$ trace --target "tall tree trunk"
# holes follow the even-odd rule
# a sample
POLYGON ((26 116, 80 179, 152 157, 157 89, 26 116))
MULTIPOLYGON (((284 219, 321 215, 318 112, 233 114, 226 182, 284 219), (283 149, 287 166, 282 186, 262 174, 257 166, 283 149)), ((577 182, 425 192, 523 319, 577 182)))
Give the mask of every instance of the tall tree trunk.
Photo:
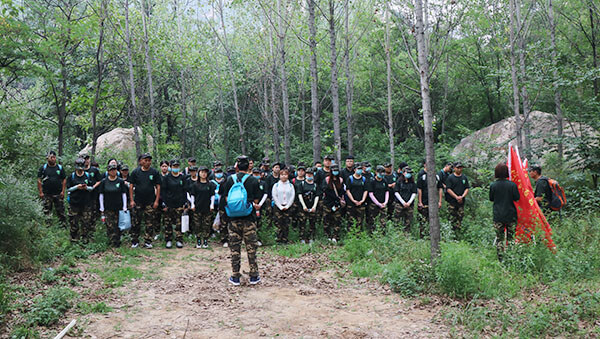
MULTIPOLYGON (((262 112, 265 123, 265 135, 269 135, 269 131, 273 132, 273 126, 272 117, 269 113, 269 93, 268 80, 266 76, 262 76, 262 83, 263 91, 262 89, 263 99, 262 112)), ((274 142, 267 142, 265 146, 265 155, 269 155, 273 154, 273 150, 271 149, 271 145, 274 145, 274 142)), ((268 68, 265 64, 265 70, 268 68)))
POLYGON ((103 44, 104 40, 104 24, 107 17, 107 0, 102 0, 100 3, 100 14, 98 46, 96 52, 96 69, 98 77, 94 99, 91 109, 92 137, 92 150, 91 158, 95 159, 98 135, 97 122, 98 103, 99 103, 104 71, 104 62, 103 58, 104 52, 103 44))
POLYGON ((559 141, 557 147, 557 149, 560 162, 563 160, 563 140, 562 142, 563 134, 563 114, 561 104, 561 90, 559 85, 558 66, 556 40, 556 25, 554 19, 553 0, 548 0, 548 14, 550 27, 551 43, 551 55, 553 66, 554 94, 555 111, 557 122, 557 134, 559 141))
POLYGON ((389 2, 386 2, 386 12, 385 41, 386 64, 387 84, 387 122, 389 143, 390 157, 390 161, 394 169, 395 167, 395 156, 394 133, 394 129, 392 109, 392 95, 391 72, 391 61, 390 28, 390 13, 389 2))
MULTIPOLYGON (((188 116, 188 109, 186 87, 186 66, 183 64, 180 67, 180 101, 182 112, 182 126, 181 130, 182 140, 182 145, 181 156, 184 157, 188 156, 187 130, 188 116)), ((174 13, 176 20, 178 34, 177 43, 178 48, 179 52, 179 58, 184 64, 183 52, 183 48, 181 40, 182 35, 180 15, 178 11, 178 0, 174 0, 174 13)))
POLYGON ((247 152, 244 126, 241 118, 241 114, 238 102, 236 81, 231 52, 228 45, 227 40, 227 33, 224 20, 223 9, 223 4, 222 0, 219 0, 219 11, 221 26, 223 33, 223 46, 226 52, 232 88, 234 105, 239 134, 239 139, 242 153, 246 154, 247 152))
POLYGON ((523 116, 523 145, 525 154, 529 157, 531 155, 530 132, 529 116, 531 111, 527 87, 527 78, 525 60, 525 56, 526 40, 524 27, 525 23, 521 17, 521 5, 520 0, 515 0, 515 13, 518 24, 518 30, 520 33, 517 37, 519 52, 519 58, 521 93, 523 116))
POLYGON ((338 80, 337 57, 336 40, 335 17, 335 0, 329 0, 329 28, 331 61, 330 59, 331 67, 331 89, 333 112, 334 137, 336 161, 339 163, 341 160, 341 150, 342 146, 341 141, 340 118, 339 105, 339 87, 338 80))
POLYGON ((225 158, 224 160, 226 164, 230 163, 230 152, 228 136, 228 131, 227 127, 228 125, 225 116, 223 100, 223 93, 221 72, 218 55, 215 59, 216 68, 217 72, 218 90, 218 98, 219 116, 221 121, 221 125, 223 128, 223 145, 225 153, 225 158))
POLYGON ((301 79, 299 83, 299 108, 301 115, 300 114, 301 124, 301 143, 304 144, 306 140, 306 121, 305 98, 305 82, 306 78, 305 71, 305 63, 304 54, 300 54, 300 64, 302 65, 301 69, 300 74, 301 79))
POLYGON ((431 107, 429 84, 429 67, 426 42, 425 30, 423 20, 423 15, 422 0, 415 0, 416 34, 421 91, 424 126, 425 142, 426 164, 428 171, 427 179, 429 202, 429 217, 431 241, 431 257, 434 264, 440 252, 439 246, 440 238, 440 225, 438 211, 438 199, 436 178, 435 171, 436 166, 435 161, 434 138, 433 127, 433 115, 431 107))
POLYGON ((131 112, 133 120, 134 128, 134 139, 136 148, 136 152, 138 156, 142 153, 141 148, 139 133, 139 129, 140 123, 138 113, 136 108, 135 91, 134 73, 133 68, 132 53, 130 33, 129 22, 129 0, 125 0, 125 22, 126 30, 125 34, 126 42, 129 73, 130 90, 131 112))
MULTIPOLYGON (((588 4, 590 21, 591 37, 592 57, 593 69, 598 69, 597 51, 596 38, 595 25, 594 6, 595 6, 591 0, 588 0, 588 4)), ((594 76, 593 84, 594 98, 596 99, 598 98, 599 90, 598 78, 594 76)))
POLYGON ((271 103, 273 134, 274 151, 275 155, 275 161, 278 162, 280 161, 280 149, 279 126, 279 122, 276 91, 276 80, 275 75, 277 71, 277 66, 275 53, 273 49, 273 39, 270 33, 269 39, 270 51, 273 58, 273 65, 270 74, 269 74, 271 86, 271 103))
POLYGON ((141 0, 142 10, 142 18, 144 38, 145 60, 146 64, 148 87, 148 96, 150 108, 152 129, 153 145, 153 153, 157 153, 158 138, 155 108, 154 101, 154 93, 152 71, 152 62, 150 52, 148 32, 147 26, 150 19, 150 4, 146 4, 148 0, 141 0))
POLYGON ((282 24, 282 18, 284 14, 281 10, 281 0, 277 0, 278 14, 278 31, 279 29, 278 35, 279 45, 278 43, 280 58, 280 69, 281 87, 284 122, 284 140, 285 162, 287 164, 291 164, 290 126, 290 120, 289 103, 287 81, 287 76, 285 62, 286 64, 285 37, 285 29, 282 24))
POLYGON ((509 0, 510 30, 510 53, 511 75, 513 94, 513 103, 512 103, 515 119, 515 129, 517 145, 521 150, 523 145, 522 132, 522 128, 520 110, 519 83, 517 75, 517 65, 516 36, 517 26, 515 18, 515 0, 509 0))
POLYGON ((349 0, 345 0, 344 3, 345 18, 344 22, 345 28, 345 45, 344 52, 346 83, 346 105, 347 113, 346 117, 347 123, 347 134, 348 142, 347 146, 349 154, 353 154, 353 134, 354 136, 353 127, 352 109, 353 99, 353 88, 354 76, 351 71, 350 62, 350 42, 349 19, 349 0))
POLYGON ((311 93, 311 106, 312 126, 313 148, 313 162, 320 161, 321 157, 320 117, 318 91, 317 53, 316 31, 315 22, 315 0, 307 0, 308 6, 309 18, 310 44, 310 71, 311 93))

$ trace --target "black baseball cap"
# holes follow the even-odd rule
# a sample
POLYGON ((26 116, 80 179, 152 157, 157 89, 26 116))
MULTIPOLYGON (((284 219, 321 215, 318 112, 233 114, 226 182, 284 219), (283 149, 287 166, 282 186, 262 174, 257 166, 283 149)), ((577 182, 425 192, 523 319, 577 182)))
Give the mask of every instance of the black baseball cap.
POLYGON ((252 173, 261 173, 261 171, 258 167, 254 167, 252 171, 252 173))
POLYGON ((171 166, 175 166, 175 165, 179 166, 180 165, 180 161, 178 159, 174 159, 170 161, 171 166))
POLYGON ((354 160, 356 158, 352 155, 349 155, 345 157, 346 160, 350 159, 354 160))
POLYGON ((85 161, 84 158, 77 158, 75 161, 75 168, 78 169, 83 169, 85 165, 85 161))
POLYGON ((152 159, 152 157, 150 153, 144 153, 140 156, 140 160, 143 159, 152 159))
POLYGON ((216 173, 222 173, 223 171, 224 170, 220 167, 218 168, 217 168, 213 171, 216 173))
POLYGON ((213 161, 213 167, 222 166, 223 166, 223 163, 221 161, 217 160, 213 161))
POLYGON ((207 166, 199 166, 198 168, 197 166, 197 171, 204 171, 208 172, 208 170, 207 166))
POLYGON ((392 164, 388 162, 389 163, 386 163, 382 166, 385 168, 391 167, 392 165, 392 164))
POLYGON ((464 164, 463 166, 462 162, 458 161, 454 163, 454 167, 457 168, 464 168, 464 164))
POLYGON ((128 165, 124 164, 121 166, 121 171, 129 171, 129 169, 128 165))
POLYGON ((376 172, 381 173, 381 172, 385 172, 385 168, 383 166, 379 165, 376 168, 376 172))
POLYGON ((306 169, 306 174, 314 174, 315 170, 311 167, 310 167, 306 169))
POLYGON ((331 166, 331 170, 339 170, 339 165, 335 164, 331 166))
POLYGON ((114 170, 112 169, 116 170, 117 169, 117 165, 115 164, 109 164, 107 167, 107 171, 114 170))
POLYGON ((324 158, 324 160, 334 160, 335 158, 334 159, 333 155, 326 155, 324 158))
POLYGON ((56 152, 52 150, 51 150, 47 153, 47 157, 54 156, 56 156, 56 152))
POLYGON ((81 155, 80 153, 80 157, 84 159, 89 159, 90 157, 90 155, 86 153, 82 153, 81 155))
POLYGON ((190 157, 189 159, 188 157, 188 162, 196 163, 195 162, 197 161, 195 157, 190 157))
POLYGON ((200 169, 196 166, 190 166, 189 169, 189 171, 197 171, 200 169))

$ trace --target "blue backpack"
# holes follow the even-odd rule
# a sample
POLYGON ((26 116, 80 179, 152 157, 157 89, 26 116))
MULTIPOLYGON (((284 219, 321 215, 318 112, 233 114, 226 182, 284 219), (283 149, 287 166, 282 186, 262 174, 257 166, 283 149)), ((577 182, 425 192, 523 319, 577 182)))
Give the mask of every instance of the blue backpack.
POLYGON ((232 187, 231 187, 227 196, 227 204, 225 208, 226 212, 228 216, 233 218, 238 217, 246 217, 252 213, 253 207, 248 201, 247 191, 244 186, 244 182, 251 176, 249 174, 245 174, 241 180, 238 179, 237 175, 233 175, 233 179, 234 183, 232 187))
POLYGON ((210 181, 216 185, 216 188, 214 194, 215 197, 214 202, 215 206, 218 206, 220 197, 218 193, 220 188, 220 183, 214 179, 210 181))

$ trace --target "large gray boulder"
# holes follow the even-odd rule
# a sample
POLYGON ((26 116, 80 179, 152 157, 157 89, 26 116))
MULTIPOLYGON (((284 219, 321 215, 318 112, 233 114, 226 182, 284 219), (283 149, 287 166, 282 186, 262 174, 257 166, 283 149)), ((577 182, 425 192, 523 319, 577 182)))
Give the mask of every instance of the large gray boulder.
MULTIPOLYGON (((472 164, 476 164, 480 162, 496 162, 506 159, 509 141, 515 142, 516 137, 515 128, 515 120, 514 116, 493 124, 466 137, 454 148, 451 154, 453 158, 472 164)), ((532 161, 543 161, 543 155, 557 150, 557 124, 555 115, 538 111, 532 111, 529 118, 530 136, 533 157, 532 161)), ((573 143, 569 143, 569 138, 585 135, 598 135, 598 131, 587 125, 564 120, 564 145, 566 153, 573 148, 573 143)))
MULTIPOLYGON (((115 154, 135 150, 134 132, 134 128, 116 128, 102 135, 97 139, 96 154, 108 153, 115 154)), ((80 151, 80 154, 85 153, 90 154, 93 146, 89 143, 85 148, 80 151)), ((148 148, 151 149, 153 145, 153 139, 150 135, 146 136, 148 148)), ((142 129, 138 127, 138 133, 141 141, 144 137, 142 129)))

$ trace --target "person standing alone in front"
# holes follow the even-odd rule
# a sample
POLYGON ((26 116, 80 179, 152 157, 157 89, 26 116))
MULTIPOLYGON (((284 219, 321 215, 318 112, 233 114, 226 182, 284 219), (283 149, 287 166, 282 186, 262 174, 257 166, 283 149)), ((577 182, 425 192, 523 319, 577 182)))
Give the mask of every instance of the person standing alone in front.
POLYGON ((509 174, 508 165, 501 163, 495 167, 495 175, 496 181, 490 185, 489 198, 493 203, 493 220, 496 233, 496 245, 498 258, 501 262, 505 251, 507 243, 513 240, 517 218, 517 211, 514 203, 520 199, 520 195, 517 186, 514 182, 508 180, 509 174))
POLYGON ((134 223, 131 230, 132 240, 132 248, 137 248, 139 245, 139 238, 142 220, 145 222, 145 242, 144 246, 147 248, 152 248, 152 237, 157 224, 155 214, 159 204, 161 185, 160 173, 155 169, 151 167, 152 157, 150 154, 146 153, 140 156, 140 162, 141 166, 133 170, 129 178, 130 186, 129 190, 131 209, 134 210, 134 223))
POLYGON ((66 228, 66 219, 63 199, 64 199, 66 184, 66 175, 63 167, 59 164, 57 164, 56 153, 53 151, 49 151, 47 155, 47 163, 40 167, 38 174, 38 185, 39 196, 43 203, 43 211, 49 217, 53 209, 54 209, 62 227, 66 228))

